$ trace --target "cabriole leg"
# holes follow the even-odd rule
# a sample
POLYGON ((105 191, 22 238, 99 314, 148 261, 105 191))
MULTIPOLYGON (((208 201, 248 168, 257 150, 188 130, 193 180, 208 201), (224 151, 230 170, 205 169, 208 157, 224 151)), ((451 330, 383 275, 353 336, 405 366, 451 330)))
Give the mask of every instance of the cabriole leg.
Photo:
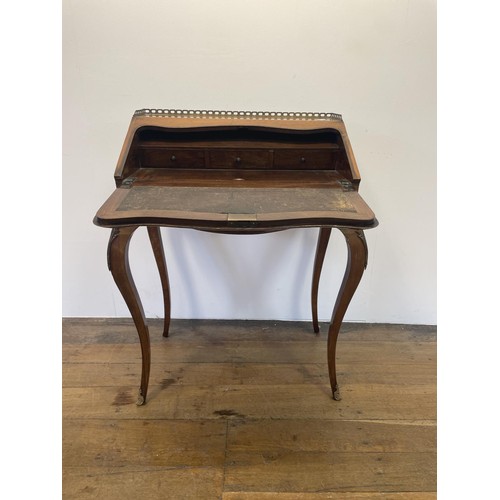
POLYGON ((130 227, 114 228, 113 227, 108 246, 108 267, 111 272, 115 282, 123 297, 131 314, 139 336, 142 354, 142 370, 140 390, 137 405, 145 404, 148 387, 151 360, 149 331, 145 321, 144 313, 140 299, 132 277, 129 265, 128 250, 131 237, 137 227, 128 226, 130 227))
POLYGON ((347 309, 360 281, 366 267, 368 254, 366 241, 362 230, 350 229, 340 229, 346 239, 348 250, 348 256, 346 270, 334 308, 328 334, 328 358, 329 376, 334 400, 341 400, 336 373, 336 348, 337 340, 341 324, 347 309))
POLYGON ((327 248, 331 233, 331 228, 320 228, 318 238, 314 263, 313 272, 311 292, 312 317, 314 333, 318 334, 320 330, 318 320, 317 306, 318 292, 320 277, 323 264, 327 248))
POLYGON ((163 293, 164 305, 164 321, 163 336, 168 338, 171 312, 170 291, 168 274, 163 245, 161 237, 161 231, 159 226, 148 226, 147 228, 154 255, 160 276, 163 293))

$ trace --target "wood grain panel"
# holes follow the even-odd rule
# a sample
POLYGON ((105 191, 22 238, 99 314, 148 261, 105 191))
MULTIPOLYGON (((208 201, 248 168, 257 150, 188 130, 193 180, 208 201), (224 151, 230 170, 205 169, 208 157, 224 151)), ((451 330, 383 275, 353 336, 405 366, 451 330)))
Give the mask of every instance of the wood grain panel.
POLYGON ((226 423, 222 421, 130 420, 104 420, 72 419, 63 423, 63 459, 66 467, 119 467, 123 470, 133 470, 139 467, 178 467, 189 463, 191 467, 209 466, 222 467, 224 463, 226 432, 226 423))
POLYGON ((350 491, 345 493, 327 492, 302 493, 264 492, 225 492, 222 496, 222 500, 328 500, 369 500, 373 499, 394 500, 432 500, 436 499, 436 493, 430 492, 409 492, 399 493, 395 492, 387 493, 372 492, 364 493, 354 492, 350 491))
POLYGON ((229 422, 227 445, 228 451, 240 453, 257 453, 265 450, 269 453, 285 454, 295 452, 360 452, 375 453, 434 452, 436 448, 436 428, 432 426, 402 424, 398 426, 388 423, 383 423, 375 421, 362 423, 352 420, 328 421, 311 419, 305 426, 303 420, 272 420, 263 425, 261 421, 245 421, 237 420, 229 422))
POLYGON ((140 151, 141 167, 146 168, 204 168, 205 162, 205 154, 204 150, 188 149, 153 148, 148 148, 140 151))
MULTIPOLYGON (((200 386, 204 384, 215 385, 234 385, 243 384, 266 385, 305 384, 329 384, 326 360, 322 363, 311 364, 261 363, 169 363, 162 366, 156 362, 151 377, 151 385, 191 385, 200 386)), ((436 370, 434 360, 424 363, 386 365, 362 364, 338 364, 337 370, 345 385, 366 383, 381 384, 396 380, 402 385, 425 384, 435 380, 436 370)), ((141 366, 137 363, 63 363, 63 377, 64 387, 84 387, 121 386, 128 383, 132 383, 140 377, 141 366)))
MULTIPOLYGON (((252 341, 230 342, 220 342, 213 338, 190 343, 186 342, 178 343, 169 338, 155 346, 152 355, 152 363, 184 362, 189 363, 237 362, 242 363, 285 363, 289 364, 300 363, 324 363, 326 359, 326 341, 312 337, 310 342, 289 342, 269 341, 265 343, 252 341)), ((340 341, 338 345, 338 363, 352 364, 357 363, 372 364, 381 354, 387 364, 424 363, 429 361, 434 362, 436 358, 436 346, 430 343, 388 343, 340 341)), ((63 354, 66 361, 71 363, 90 362, 109 363, 122 362, 140 362, 140 350, 138 345, 134 344, 99 345, 95 344, 77 345, 63 345, 63 354)))
POLYGON ((325 338, 313 336, 307 323, 224 321, 173 321, 172 338, 162 339, 162 320, 152 320, 153 363, 148 405, 135 406, 140 373, 140 350, 131 320, 73 319, 63 321, 63 495, 65 499, 137 498, 255 500, 389 499, 427 500, 436 498, 436 327, 413 327, 409 325, 344 325, 339 344, 339 375, 343 400, 332 401, 327 375, 325 338))
POLYGON ((273 385, 181 386, 176 385, 150 386, 148 405, 140 408, 135 406, 137 391, 136 386, 82 388, 68 388, 63 390, 63 416, 69 418, 90 418, 193 419, 215 419, 224 416, 247 418, 323 419, 327 420, 354 419, 431 420, 436 419, 434 385, 430 383, 425 385, 357 384, 342 386, 343 401, 333 403, 328 385, 273 385))
POLYGON ((436 487, 436 477, 435 470, 436 458, 434 453, 324 453, 312 452, 270 453, 263 451, 254 454, 229 452, 227 456, 224 491, 301 491, 305 492, 338 491, 386 491, 433 491, 436 487))
MULTIPOLYGON (((240 341, 244 340, 263 341, 273 340, 277 341, 310 342, 315 336, 312 332, 309 322, 237 320, 205 320, 173 319, 171 323, 172 328, 171 339, 175 338, 176 342, 197 342, 212 338, 222 344, 229 341, 240 341)), ((90 343, 107 344, 137 342, 137 336, 132 318, 63 318, 63 344, 83 344, 90 343)), ((342 324, 339 340, 382 342, 428 342, 435 343, 437 339, 436 326, 428 325, 414 325, 346 322, 342 324)), ((151 334, 151 343, 164 341, 161 335, 163 324, 162 319, 148 318, 151 334)), ((321 322, 321 330, 326 332, 328 323, 321 322)))
POLYGON ((141 469, 134 471, 124 471, 120 468, 82 468, 78 469, 68 468, 63 473, 63 500, 85 500, 89 499, 110 500, 165 499, 169 500, 216 499, 221 497, 223 470, 218 468, 199 468, 184 466, 185 467, 158 469, 141 469))

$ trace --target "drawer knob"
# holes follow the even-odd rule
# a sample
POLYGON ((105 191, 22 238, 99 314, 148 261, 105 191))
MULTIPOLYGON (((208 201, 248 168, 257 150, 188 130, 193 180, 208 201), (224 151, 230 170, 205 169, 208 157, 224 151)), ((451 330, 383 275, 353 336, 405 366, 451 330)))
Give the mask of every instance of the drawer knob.
POLYGON ((174 155, 171 156, 171 161, 176 161, 176 156, 174 155))
POLYGON ((237 163, 241 163, 241 158, 240 157, 236 157, 235 162, 237 163))
POLYGON ((306 162, 306 158, 305 157, 301 157, 300 160, 301 163, 305 163, 306 162))

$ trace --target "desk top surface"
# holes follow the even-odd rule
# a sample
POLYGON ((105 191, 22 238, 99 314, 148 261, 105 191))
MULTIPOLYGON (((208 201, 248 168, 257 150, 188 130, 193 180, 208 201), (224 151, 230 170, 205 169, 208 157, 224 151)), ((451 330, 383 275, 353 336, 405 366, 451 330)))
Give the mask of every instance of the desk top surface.
POLYGON ((376 226, 377 222, 373 213, 349 182, 344 179, 335 171, 309 171, 305 177, 304 172, 208 171, 161 169, 141 169, 133 179, 130 185, 123 185, 115 190, 98 212, 95 220, 96 224, 107 227, 155 224, 185 227, 203 227, 215 229, 301 227, 324 225, 367 228, 376 226))

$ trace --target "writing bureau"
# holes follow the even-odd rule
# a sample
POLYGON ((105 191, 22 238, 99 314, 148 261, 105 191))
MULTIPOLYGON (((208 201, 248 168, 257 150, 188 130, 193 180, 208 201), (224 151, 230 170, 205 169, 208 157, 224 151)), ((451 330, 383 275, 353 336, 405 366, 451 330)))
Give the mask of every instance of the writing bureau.
POLYGON ((145 109, 134 112, 115 171, 116 189, 98 211, 94 219, 94 224, 112 229, 108 247, 108 266, 133 318, 139 336, 142 354, 142 371, 138 404, 146 402, 151 360, 149 333, 142 306, 129 268, 128 249, 130 240, 137 227, 146 226, 162 283, 165 315, 163 336, 168 337, 170 318, 170 292, 167 268, 159 227, 175 227, 238 235, 261 234, 293 228, 318 227, 319 231, 313 270, 311 293, 313 329, 318 334, 317 297, 321 270, 332 228, 340 229, 349 248, 346 270, 333 311, 328 333, 327 356, 330 381, 334 400, 340 399, 335 362, 337 338, 344 315, 366 267, 368 254, 364 231, 377 225, 376 217, 358 193, 360 177, 342 117, 332 113, 289 113, 200 111, 145 109))

